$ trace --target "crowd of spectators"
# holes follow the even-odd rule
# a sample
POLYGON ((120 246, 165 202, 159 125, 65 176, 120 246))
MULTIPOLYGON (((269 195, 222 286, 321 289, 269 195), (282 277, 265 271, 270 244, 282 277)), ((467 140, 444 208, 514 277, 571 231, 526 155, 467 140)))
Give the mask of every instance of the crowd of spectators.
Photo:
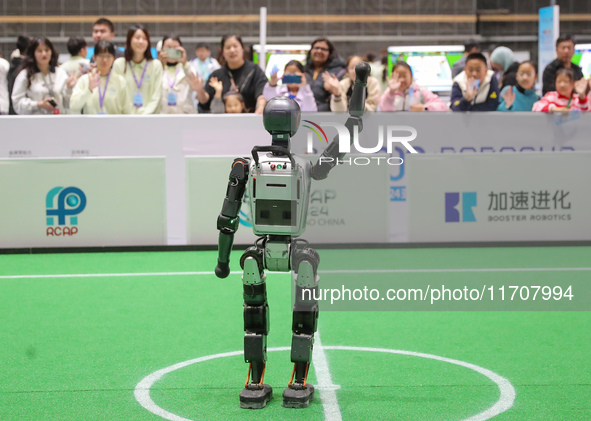
POLYGON ((413 80, 413 68, 403 60, 395 62, 389 72, 387 60, 355 55, 344 61, 338 54, 333 43, 325 37, 319 37, 312 42, 304 63, 293 60, 286 65, 281 78, 274 72, 269 79, 258 65, 247 59, 246 49, 239 34, 232 34, 222 37, 218 60, 212 58, 209 46, 203 43, 196 44, 194 59, 190 60, 179 35, 169 33, 157 42, 157 58, 152 55, 150 34, 146 27, 137 24, 128 30, 123 51, 113 44, 115 26, 107 19, 101 18, 93 24, 94 53, 91 60, 87 60, 88 46, 83 37, 71 37, 66 45, 71 58, 58 67, 58 54, 51 41, 45 37, 29 38, 20 36, 9 61, 0 57, 0 114, 184 114, 207 113, 261 113, 267 101, 276 96, 287 96, 297 101, 303 112, 326 111, 347 112, 355 78, 355 66, 362 61, 369 61, 372 66, 372 75, 367 80, 365 110, 370 112, 423 111, 525 111, 562 112, 588 109, 591 82, 584 78, 581 68, 572 62, 575 44, 572 36, 561 36, 556 43, 557 58, 543 70, 542 98, 536 93, 537 67, 532 61, 516 62, 512 50, 502 46, 493 50, 488 58, 480 52, 478 43, 467 42, 464 54, 451 68, 453 80, 449 102, 413 80))

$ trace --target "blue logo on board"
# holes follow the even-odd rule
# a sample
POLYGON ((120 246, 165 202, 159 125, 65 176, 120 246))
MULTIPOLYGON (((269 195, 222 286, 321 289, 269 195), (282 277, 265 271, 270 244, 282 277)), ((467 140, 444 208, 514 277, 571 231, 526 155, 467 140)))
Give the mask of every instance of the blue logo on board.
POLYGON ((85 209, 87 202, 86 196, 82 190, 76 187, 55 187, 49 191, 46 197, 46 212, 47 236, 73 235, 77 233, 78 215, 85 209))
POLYGON ((473 210, 473 209, 477 204, 477 192, 465 192, 461 193, 457 192, 447 192, 445 195, 445 222, 477 222, 473 210), (461 201, 461 212, 458 208, 461 201))

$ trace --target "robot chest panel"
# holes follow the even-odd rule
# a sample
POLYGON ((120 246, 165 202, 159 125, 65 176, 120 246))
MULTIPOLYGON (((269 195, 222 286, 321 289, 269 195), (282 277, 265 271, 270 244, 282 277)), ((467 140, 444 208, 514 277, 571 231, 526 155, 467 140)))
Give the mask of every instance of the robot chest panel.
POLYGON ((248 187, 249 191, 252 222, 254 231, 256 235, 271 234, 282 234, 294 236, 300 235, 304 231, 307 212, 308 194, 305 173, 299 165, 294 170, 289 159, 284 160, 280 158, 272 160, 260 162, 259 166, 253 165, 250 172, 251 176, 248 187))

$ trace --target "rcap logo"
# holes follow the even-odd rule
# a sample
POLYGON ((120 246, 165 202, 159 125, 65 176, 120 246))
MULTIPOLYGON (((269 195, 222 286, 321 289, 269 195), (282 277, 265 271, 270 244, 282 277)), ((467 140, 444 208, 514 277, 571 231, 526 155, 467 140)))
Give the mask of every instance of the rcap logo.
MULTIPOLYGON (((409 153, 419 153, 408 143, 417 138, 417 131, 413 127, 407 126, 386 126, 385 130, 383 125, 378 127, 378 141, 375 147, 364 147, 359 144, 359 129, 356 124, 353 128, 353 143, 357 152, 365 154, 371 154, 379 152, 383 149, 384 141, 384 136, 388 153, 392 153, 394 143, 401 143, 409 153), (406 136, 395 136, 394 132, 405 132, 410 134, 406 136)), ((321 126, 335 127, 338 134, 339 153, 351 153, 351 136, 349 131, 345 125, 333 122, 324 122, 321 126)), ((302 120, 307 123, 310 123, 313 127, 307 125, 303 125, 312 131, 308 133, 307 140, 307 153, 314 153, 313 142, 313 137, 312 132, 320 139, 321 144, 324 140, 328 144, 328 139, 326 133, 320 125, 308 120, 302 120)))
POLYGON ((47 226, 53 226, 57 217, 57 225, 62 226, 67 225, 67 217, 69 217, 69 225, 77 225, 77 216, 85 209, 87 201, 85 194, 81 189, 74 187, 55 187, 49 191, 46 197, 46 206, 47 226))
POLYGON ((473 209, 477 204, 477 192, 464 192, 460 194, 459 192, 447 192, 445 195, 445 222, 471 222, 476 222, 476 219, 474 215, 473 209), (460 196, 461 198, 461 212, 456 208, 460 203, 460 196))

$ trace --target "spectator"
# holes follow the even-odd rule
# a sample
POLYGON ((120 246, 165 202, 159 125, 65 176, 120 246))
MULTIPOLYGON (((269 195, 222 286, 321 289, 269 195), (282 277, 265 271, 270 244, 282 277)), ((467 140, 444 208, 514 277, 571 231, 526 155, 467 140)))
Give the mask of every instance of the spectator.
POLYGON ((9 62, 3 58, 0 57, 0 115, 4 115, 9 113, 9 108, 10 104, 8 90, 8 84, 7 77, 10 67, 9 62))
MULTIPOLYGON (((348 104, 352 94, 355 78, 356 80, 355 66, 360 62, 364 61, 362 57, 358 56, 352 56, 348 58, 346 67, 347 73, 340 82, 334 75, 330 76, 326 74, 324 76, 328 82, 328 89, 331 93, 330 107, 331 111, 340 112, 346 112, 348 109, 348 104)), ((375 111, 379 103, 381 94, 378 80, 372 76, 368 76, 366 89, 365 111, 375 111)))
POLYGON ((127 85, 129 96, 132 100, 134 114, 158 114, 161 108, 163 68, 161 62, 153 59, 150 48, 150 38, 147 29, 140 25, 130 27, 127 34, 125 54, 123 57, 116 59, 113 65, 113 72, 117 73, 125 78, 127 85))
MULTIPOLYGON (((115 36, 114 27, 113 23, 109 19, 103 18, 99 18, 93 25, 92 36, 95 44, 102 40, 113 42, 115 36)), ((124 52, 119 49, 120 48, 115 47, 115 57, 117 58, 124 57, 124 52)))
POLYGON ((501 99, 498 107, 498 111, 532 111, 533 104, 540 99, 534 88, 537 77, 537 69, 535 64, 530 61, 525 61, 519 65, 516 75, 516 86, 505 86, 501 91, 501 99))
POLYGON ((454 78, 464 70, 467 56, 472 53, 481 52, 480 47, 478 42, 474 40, 469 40, 464 46, 464 52, 462 57, 452 65, 452 78, 454 78))
POLYGON ((585 111, 589 109, 589 102, 586 95, 587 85, 587 80, 583 79, 576 80, 573 69, 565 68, 561 68, 557 70, 555 83, 556 91, 546 93, 542 99, 533 105, 533 111, 552 112, 565 112, 577 110, 583 110, 585 111))
POLYGON ((245 113, 245 102, 241 94, 237 92, 233 91, 229 91, 223 96, 223 100, 225 108, 225 113, 245 113))
POLYGON ((222 82, 223 88, 222 95, 231 90, 239 92, 243 98, 246 112, 261 114, 266 103, 263 94, 264 87, 267 82, 267 79, 263 71, 257 65, 250 61, 244 59, 244 48, 242 40, 240 36, 233 34, 222 37, 221 44, 221 54, 220 56, 222 67, 212 73, 206 86, 203 86, 203 79, 199 78, 199 84, 197 92, 197 98, 205 111, 209 112, 211 102, 215 94, 215 89, 208 83, 215 77, 217 80, 222 82))
MULTIPOLYGON (((204 81, 208 79, 212 72, 222 67, 216 59, 211 57, 211 52, 208 44, 202 43, 198 43, 195 48, 196 57, 190 62, 192 66, 196 69, 198 76, 204 81)), ((196 97, 195 100, 195 105, 198 106, 199 112, 204 112, 198 104, 196 97)))
POLYGON ((14 84, 17 75, 20 67, 21 62, 26 52, 27 47, 29 42, 29 38, 21 35, 17 39, 16 45, 17 49, 12 52, 10 58, 10 68, 8 74, 7 73, 8 91, 10 104, 9 109, 9 114, 14 115, 17 113, 14 110, 11 97, 14 84))
POLYGON ((65 71, 57 66, 58 54, 53 45, 47 38, 33 38, 28 45, 26 55, 23 59, 19 72, 14 84, 12 95, 13 106, 17 114, 59 114, 63 108, 64 100, 68 99, 77 80, 75 75, 68 76, 65 71))
POLYGON ((162 41, 162 49, 160 53, 160 58, 164 68, 162 82, 162 114, 196 114, 196 109, 193 99, 195 94, 191 84, 195 82, 197 78, 189 76, 192 66, 187 63, 187 55, 179 36, 175 34, 165 35, 162 41), (171 54, 180 55, 180 58, 173 58, 168 55, 171 54))
POLYGON ((405 61, 399 61, 394 65, 392 76, 389 82, 389 86, 383 95, 380 102, 380 111, 413 111, 417 112, 426 111, 444 111, 448 110, 447 104, 441 100, 438 96, 426 88, 418 86, 414 81, 411 67, 405 61))
POLYGON ((94 59, 96 66, 91 72, 81 76, 74 88, 70 104, 70 113, 97 114, 131 114, 134 112, 126 81, 123 77, 111 71, 115 58, 115 46, 109 41, 100 40, 94 47, 94 59))
POLYGON ((506 47, 501 46, 494 49, 490 56, 490 62, 492 70, 497 73, 495 75, 499 84, 499 88, 502 88, 506 86, 515 86, 517 82, 515 77, 520 63, 514 62, 514 56, 512 50, 506 47))
POLYGON ((473 53, 467 56, 466 65, 464 71, 454 78, 454 82, 451 95, 451 109, 454 111, 495 111, 498 107, 499 101, 499 97, 498 83, 492 70, 488 70, 486 58, 480 53, 473 53))
POLYGON ((286 96, 296 101, 300 107, 302 112, 316 112, 317 108, 314 96, 310 87, 307 83, 303 65, 298 60, 292 60, 285 65, 283 76, 285 80, 281 86, 277 86, 278 81, 277 72, 271 74, 271 80, 265 85, 263 93, 267 101, 276 96, 286 96), (300 78, 300 82, 287 82, 290 78, 295 76, 300 78))
POLYGON ((331 94, 328 89, 328 81, 327 76, 334 76, 339 80, 346 74, 345 64, 338 56, 333 44, 326 37, 320 37, 312 42, 310 51, 308 53, 304 69, 307 77, 307 81, 310 85, 316 101, 318 111, 330 111, 330 98, 331 94))
POLYGON ((87 53, 88 52, 87 43, 82 37, 70 37, 67 43, 67 49, 71 56, 71 58, 60 66, 65 72, 69 75, 75 72, 81 75, 88 71, 88 65, 90 61, 86 59, 87 53), (85 65, 87 69, 84 69, 85 65))
POLYGON ((542 79, 543 81, 542 94, 544 95, 549 92, 557 90, 555 84, 557 73, 558 70, 562 68, 573 69, 574 80, 577 81, 583 78, 583 73, 581 67, 571 62, 574 55, 574 49, 575 43, 573 39, 570 35, 561 35, 556 42, 556 49, 557 59, 548 64, 544 70, 542 79))
POLYGON ((212 76, 210 83, 216 92, 212 101, 211 106, 212 113, 216 114, 227 113, 231 114, 234 113, 245 113, 245 108, 244 99, 240 93, 232 90, 221 96, 221 94, 223 87, 223 83, 212 76))

